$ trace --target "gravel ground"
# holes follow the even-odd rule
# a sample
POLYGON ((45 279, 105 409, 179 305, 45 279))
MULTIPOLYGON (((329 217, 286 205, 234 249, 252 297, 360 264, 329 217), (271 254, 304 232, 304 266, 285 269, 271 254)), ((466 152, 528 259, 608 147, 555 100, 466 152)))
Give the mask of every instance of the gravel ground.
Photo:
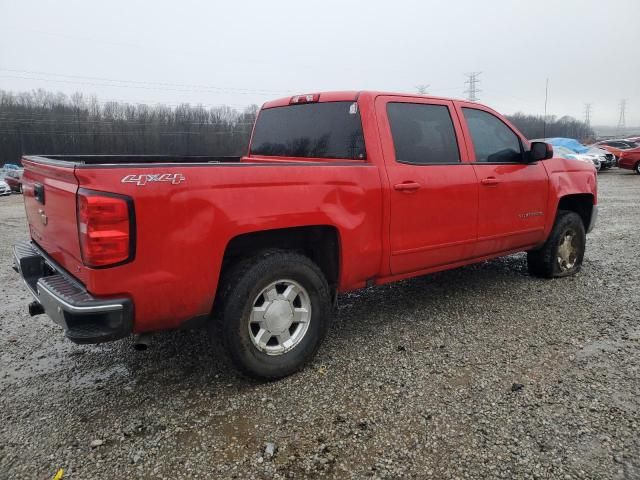
POLYGON ((276 383, 257 383, 239 377, 198 331, 158 334, 148 352, 134 351, 130 340, 98 346, 77 346, 65 341, 59 329, 45 316, 30 318, 25 310, 29 298, 17 275, 9 269, 12 243, 27 236, 21 197, 0 198, 0 284, 3 302, 0 314, 0 478, 51 478, 59 468, 65 468, 65 478, 366 478, 549 478, 640 479, 640 269, 638 250, 640 176, 616 170, 600 174, 600 218, 596 231, 589 236, 584 268, 577 277, 546 282, 526 275, 526 258, 522 254, 465 268, 342 296, 334 325, 316 360, 300 373, 276 383))

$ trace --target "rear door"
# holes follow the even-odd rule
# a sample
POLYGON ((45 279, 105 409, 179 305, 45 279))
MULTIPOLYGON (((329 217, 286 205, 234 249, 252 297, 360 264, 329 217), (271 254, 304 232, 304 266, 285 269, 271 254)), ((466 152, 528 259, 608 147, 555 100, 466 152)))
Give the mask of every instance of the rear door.
POLYGON ((453 110, 452 102, 432 99, 389 96, 381 96, 376 99, 376 110, 386 169, 390 184, 390 268, 393 275, 436 267, 469 258, 472 254, 476 237, 478 185, 472 165, 466 162, 466 152, 461 147, 462 134, 453 110))
POLYGON ((541 162, 524 163, 524 140, 508 125, 490 110, 479 105, 468 103, 459 105, 459 113, 467 139, 472 148, 469 149, 474 161, 473 166, 479 183, 478 240, 474 256, 479 257, 537 244, 544 240, 544 230, 546 221, 548 192, 548 175, 541 162))

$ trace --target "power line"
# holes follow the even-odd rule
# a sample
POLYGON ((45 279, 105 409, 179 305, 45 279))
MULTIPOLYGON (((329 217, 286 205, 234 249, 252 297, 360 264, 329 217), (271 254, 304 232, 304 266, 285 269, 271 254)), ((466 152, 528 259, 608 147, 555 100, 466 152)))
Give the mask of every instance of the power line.
POLYGON ((27 80, 33 80, 47 82, 52 82, 68 84, 73 84, 89 86, 124 88, 150 90, 171 91, 185 93, 208 93, 234 95, 268 95, 268 93, 257 91, 239 91, 219 89, 187 88, 175 88, 156 86, 109 83, 102 82, 102 83, 74 80, 69 80, 50 78, 46 78, 20 75, 6 74, 2 74, 0 77, 5 78, 11 78, 27 80))
POLYGON ((41 124, 68 125, 75 125, 79 124, 88 125, 121 126, 124 125, 128 126, 132 125, 155 126, 162 124, 172 123, 184 125, 195 125, 216 127, 224 125, 242 126, 243 125, 253 125, 253 122, 231 122, 227 123, 217 122, 199 122, 185 121, 177 119, 170 122, 146 121, 131 121, 126 119, 108 120, 91 120, 82 118, 77 120, 64 119, 61 122, 56 115, 51 115, 55 118, 41 119, 17 118, 10 116, 2 116, 0 113, 0 120, 13 123, 17 123, 23 125, 40 124, 37 126, 46 127, 41 124))
POLYGON ((480 81, 478 78, 482 72, 471 72, 467 74, 468 80, 464 82, 469 87, 463 92, 467 94, 467 100, 473 102, 477 102, 478 100, 477 94, 481 91, 478 87, 480 81))
POLYGON ((619 104, 620 110, 618 123, 616 129, 616 136, 623 135, 626 129, 626 120, 625 116, 626 110, 626 99, 622 99, 619 104))
POLYGON ((290 91, 278 90, 270 90, 246 88, 228 87, 200 84, 189 84, 151 81, 143 81, 124 79, 118 79, 103 77, 98 77, 78 75, 61 74, 52 72, 36 71, 15 69, 3 68, 0 67, 0 71, 23 74, 34 75, 39 75, 77 79, 126 84, 140 85, 162 87, 179 87, 188 89, 207 90, 214 90, 231 93, 235 92, 249 94, 286 94, 290 91))

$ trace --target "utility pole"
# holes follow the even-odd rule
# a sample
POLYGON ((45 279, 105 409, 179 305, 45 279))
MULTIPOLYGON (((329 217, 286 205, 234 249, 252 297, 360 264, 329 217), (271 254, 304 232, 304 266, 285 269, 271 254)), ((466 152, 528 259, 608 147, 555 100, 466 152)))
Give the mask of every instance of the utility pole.
POLYGON ((430 86, 430 84, 420 84, 415 87, 417 89, 418 93, 423 95, 428 94, 428 90, 430 86))
POLYGON ((587 126, 590 127, 590 123, 591 113, 592 104, 590 103, 585 103, 585 119, 584 121, 587 126))
POLYGON ((546 132, 547 112, 548 96, 549 84, 549 80, 547 77, 545 85, 545 97, 544 106, 543 127, 543 139, 546 139, 546 132))
POLYGON ((626 121, 625 117, 626 105, 626 99, 622 99, 619 104, 620 108, 619 118, 618 123, 616 130, 616 136, 618 136, 623 135, 626 129, 626 121))
POLYGON ((468 80, 464 82, 469 87, 463 92, 467 94, 467 100, 473 102, 477 102, 478 100, 477 94, 481 91, 478 87, 479 81, 478 76, 483 72, 471 72, 467 74, 468 80))

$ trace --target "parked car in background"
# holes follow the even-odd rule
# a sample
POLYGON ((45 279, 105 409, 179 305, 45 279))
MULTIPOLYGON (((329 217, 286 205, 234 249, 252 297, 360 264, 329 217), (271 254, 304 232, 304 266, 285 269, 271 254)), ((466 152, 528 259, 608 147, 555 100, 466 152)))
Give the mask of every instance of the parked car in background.
POLYGON ((558 157, 567 159, 571 159, 581 161, 592 164, 598 172, 601 168, 601 164, 598 158, 592 155, 584 154, 577 154, 572 150, 566 147, 562 146, 553 146, 554 157, 558 157))
POLYGON ((10 195, 11 194, 11 190, 9 186, 4 180, 0 180, 0 196, 10 195))
POLYGON ((615 164, 613 156, 607 158, 608 152, 598 148, 588 147, 580 143, 578 140, 569 138, 556 137, 542 140, 552 145, 555 153, 557 148, 566 155, 570 155, 569 157, 565 156, 562 158, 571 158, 587 162, 591 162, 598 172, 603 168, 609 168, 615 164))
POLYGON ((23 168, 19 166, 20 165, 9 163, 5 163, 2 167, 3 170, 17 170, 23 168))
POLYGON ((617 164, 615 155, 610 152, 602 148, 594 146, 590 146, 587 154, 596 156, 601 164, 601 168, 605 170, 613 167, 617 164))
POLYGON ((618 161, 618 167, 626 169, 633 170, 640 175, 640 147, 638 148, 632 149, 621 152, 620 157, 618 161))
POLYGON ((11 169, 6 172, 5 177, 5 181, 9 186, 11 190, 18 193, 22 193, 22 181, 23 169, 11 169))
POLYGON ((631 149, 636 148, 640 145, 634 142, 626 140, 605 140, 597 143, 592 146, 596 147, 601 148, 606 150, 613 154, 617 161, 620 157, 620 155, 623 151, 631 149))

